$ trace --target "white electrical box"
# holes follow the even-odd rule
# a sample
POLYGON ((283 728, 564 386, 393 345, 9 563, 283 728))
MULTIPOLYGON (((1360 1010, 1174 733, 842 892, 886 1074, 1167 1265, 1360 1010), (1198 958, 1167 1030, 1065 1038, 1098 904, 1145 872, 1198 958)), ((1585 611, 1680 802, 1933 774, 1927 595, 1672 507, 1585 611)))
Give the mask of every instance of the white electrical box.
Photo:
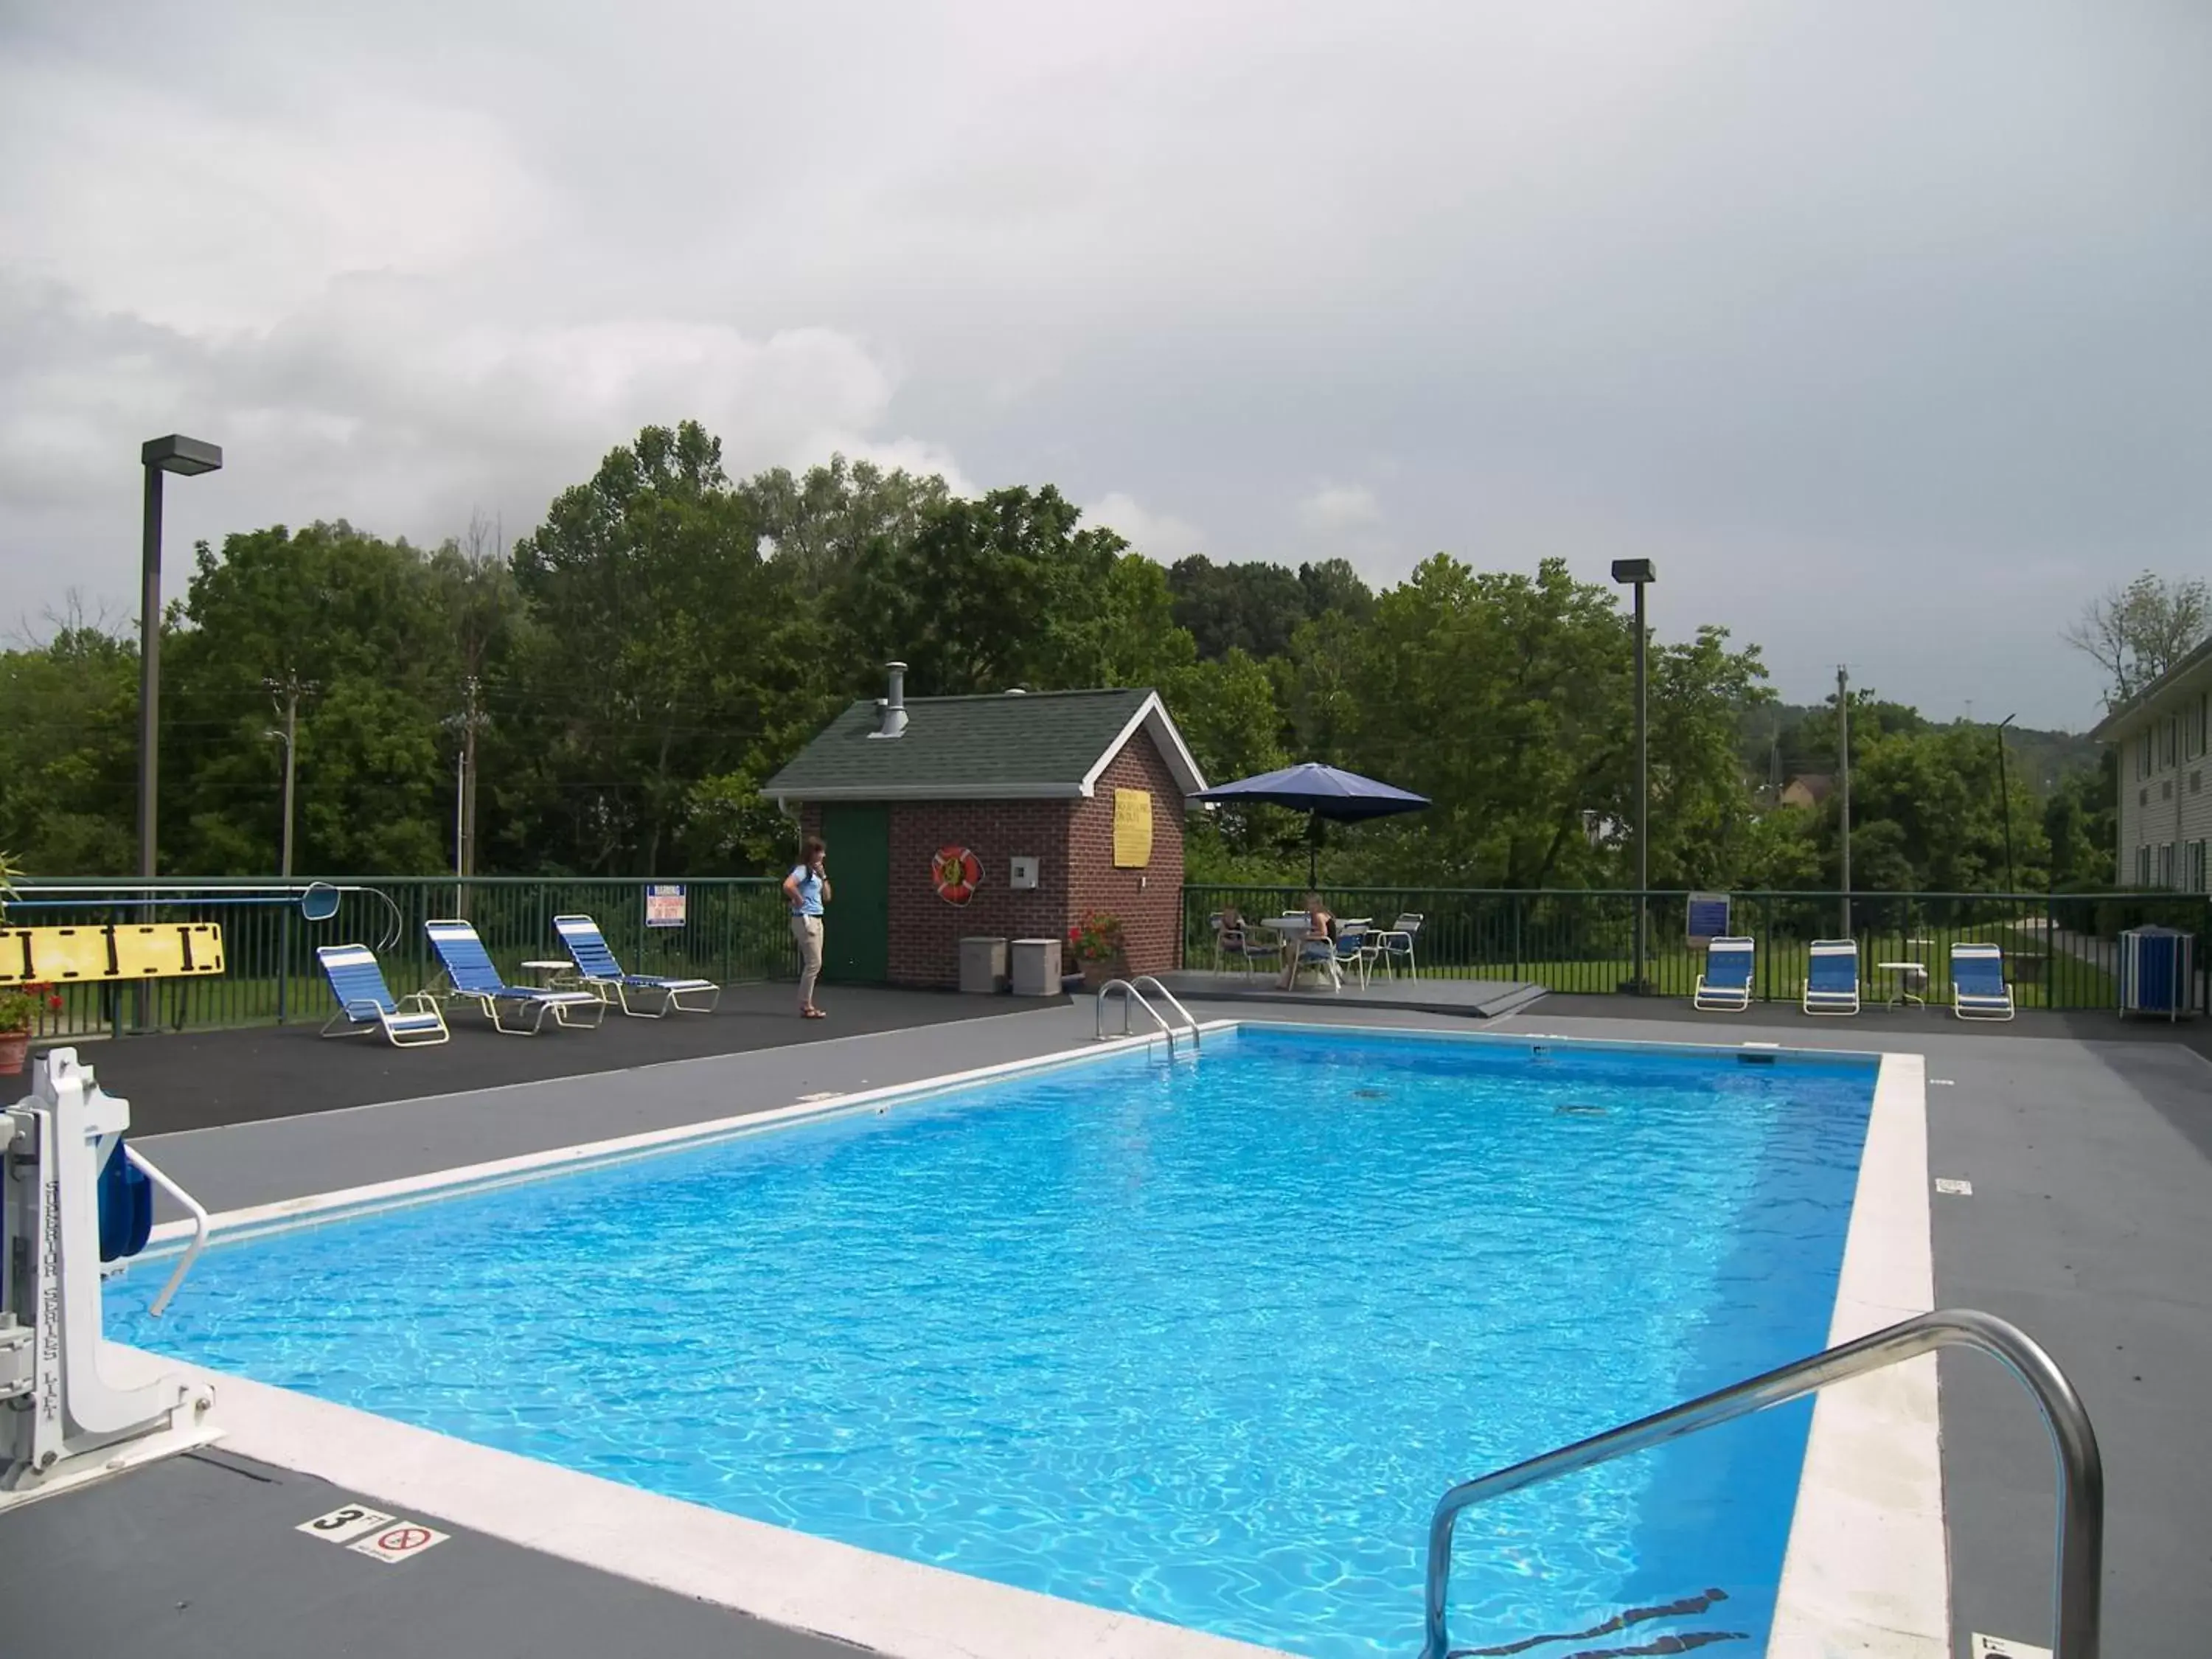
POLYGON ((1039 859, 1034 856, 1016 856, 1012 859, 1009 887, 1015 890, 1034 890, 1038 886, 1039 859))

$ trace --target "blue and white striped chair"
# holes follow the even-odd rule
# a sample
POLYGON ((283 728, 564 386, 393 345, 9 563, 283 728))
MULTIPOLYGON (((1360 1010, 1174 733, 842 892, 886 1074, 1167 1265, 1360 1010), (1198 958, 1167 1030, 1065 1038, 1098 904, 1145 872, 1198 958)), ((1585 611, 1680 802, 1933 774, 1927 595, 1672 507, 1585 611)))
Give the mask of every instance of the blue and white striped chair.
POLYGON ((611 995, 628 1017, 662 1018, 671 1012, 711 1012, 718 1002, 720 986, 700 978, 674 978, 625 973, 615 958, 594 919, 584 915, 555 916, 553 926, 575 964, 580 980, 604 1000, 611 995), (658 1006, 631 1006, 630 997, 635 991, 642 1003, 658 999, 658 1006))
POLYGON ((1954 943, 1948 948, 1954 1015, 1960 1018, 2011 1020, 2016 1012, 2012 991, 2003 976, 2002 949, 1995 943, 1954 943))
POLYGON ((596 993, 516 987, 505 984, 471 924, 465 920, 441 919, 426 921, 425 930, 441 962, 453 999, 476 1002, 498 1030, 505 1034, 534 1035, 541 1029, 547 1013, 551 1012, 559 1025, 593 1028, 603 1021, 606 1005, 596 993), (529 1024, 507 1024, 501 1017, 503 1006, 529 1012, 529 1024))
POLYGON ((1747 937, 1717 937, 1709 942, 1704 971, 1699 974, 1693 993, 1693 1007, 1702 1011, 1742 1012, 1748 1009, 1756 949, 1755 941, 1747 937))
POLYGON ((1809 946, 1808 975, 1804 983, 1802 1006, 1806 1014, 1850 1016, 1860 1012, 1858 946, 1855 940, 1814 940, 1809 946))
POLYGON ((380 1030, 395 1047, 429 1046, 447 1042, 450 1033, 434 998, 421 990, 398 1000, 390 990, 373 951, 364 945, 353 944, 320 946, 316 953, 338 1008, 319 1034, 326 1037, 366 1034, 380 1030))

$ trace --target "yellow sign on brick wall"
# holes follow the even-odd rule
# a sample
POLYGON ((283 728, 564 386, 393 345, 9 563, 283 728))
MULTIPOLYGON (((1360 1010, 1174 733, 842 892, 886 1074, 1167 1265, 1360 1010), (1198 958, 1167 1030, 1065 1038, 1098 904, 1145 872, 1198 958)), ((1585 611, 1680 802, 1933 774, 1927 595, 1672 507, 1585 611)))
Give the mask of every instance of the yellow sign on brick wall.
POLYGON ((1152 799, 1149 792, 1142 790, 1115 789, 1114 798, 1114 863, 1117 868, 1144 868, 1151 861, 1152 840, 1152 799))

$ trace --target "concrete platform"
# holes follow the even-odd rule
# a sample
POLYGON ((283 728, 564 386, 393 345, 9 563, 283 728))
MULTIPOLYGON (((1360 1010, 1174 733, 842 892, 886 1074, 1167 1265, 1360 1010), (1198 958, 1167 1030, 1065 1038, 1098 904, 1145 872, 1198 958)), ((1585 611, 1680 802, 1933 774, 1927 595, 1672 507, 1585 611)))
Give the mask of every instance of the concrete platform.
POLYGON ((1284 991, 1271 975, 1182 969, 1159 976, 1176 996, 1187 1003, 1200 1000, 1217 1004, 1258 1004, 1284 1010, 1283 1018, 1297 1017, 1289 1011, 1325 1007, 1377 1009, 1482 1019, 1496 1018, 1529 1006, 1545 995, 1543 988, 1532 982, 1436 978, 1377 978, 1363 985, 1353 977, 1333 989, 1317 983, 1310 975, 1301 977, 1297 989, 1284 991))

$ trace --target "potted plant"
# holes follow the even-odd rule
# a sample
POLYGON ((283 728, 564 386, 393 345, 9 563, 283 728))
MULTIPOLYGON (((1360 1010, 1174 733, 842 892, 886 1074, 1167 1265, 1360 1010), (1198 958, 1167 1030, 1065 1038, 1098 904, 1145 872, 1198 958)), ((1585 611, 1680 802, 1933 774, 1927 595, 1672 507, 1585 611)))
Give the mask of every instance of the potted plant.
POLYGON ((1069 953, 1080 968, 1086 989, 1095 991, 1114 978, 1125 977, 1127 971, 1121 921, 1110 912, 1091 911, 1070 928, 1068 937, 1069 953))
POLYGON ((33 1030, 42 1012, 60 1010, 64 1004, 52 986, 39 982, 0 986, 0 1077, 21 1074, 26 1064, 33 1030))

